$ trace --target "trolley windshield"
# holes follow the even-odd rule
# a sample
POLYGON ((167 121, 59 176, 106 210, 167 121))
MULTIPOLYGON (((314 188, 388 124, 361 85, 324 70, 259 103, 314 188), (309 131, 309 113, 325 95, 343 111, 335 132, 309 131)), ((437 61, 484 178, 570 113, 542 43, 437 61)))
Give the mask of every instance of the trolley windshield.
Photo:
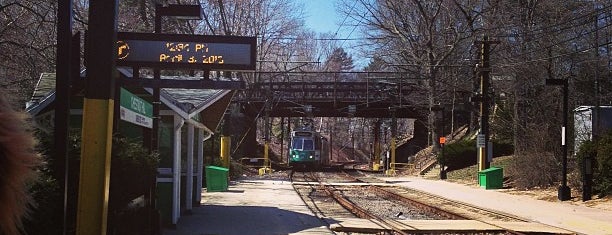
POLYGON ((314 143, 312 139, 294 138, 292 145, 292 148, 298 150, 314 150, 314 143))

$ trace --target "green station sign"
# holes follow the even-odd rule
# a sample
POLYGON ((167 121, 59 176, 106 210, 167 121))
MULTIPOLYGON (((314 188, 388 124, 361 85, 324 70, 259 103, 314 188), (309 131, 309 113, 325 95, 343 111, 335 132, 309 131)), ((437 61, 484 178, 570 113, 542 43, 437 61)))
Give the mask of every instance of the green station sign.
POLYGON ((152 128, 152 118, 153 108, 152 104, 140 98, 123 88, 120 88, 120 119, 143 127, 152 128))

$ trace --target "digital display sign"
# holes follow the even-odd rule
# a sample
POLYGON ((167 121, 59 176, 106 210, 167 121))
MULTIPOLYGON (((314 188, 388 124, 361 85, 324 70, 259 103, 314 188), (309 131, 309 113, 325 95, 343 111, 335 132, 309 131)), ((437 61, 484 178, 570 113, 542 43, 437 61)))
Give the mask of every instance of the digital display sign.
POLYGON ((117 51, 118 55, 117 65, 122 66, 133 66, 163 68, 180 68, 218 70, 255 70, 256 42, 256 37, 220 36, 188 35, 174 34, 121 33, 118 33, 117 51))

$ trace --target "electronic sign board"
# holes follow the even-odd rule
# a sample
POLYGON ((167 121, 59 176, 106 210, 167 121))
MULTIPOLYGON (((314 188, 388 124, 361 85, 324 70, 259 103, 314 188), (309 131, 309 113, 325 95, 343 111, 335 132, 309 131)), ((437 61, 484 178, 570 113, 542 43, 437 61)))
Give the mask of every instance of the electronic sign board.
POLYGON ((256 46, 256 37, 196 35, 171 34, 132 33, 118 32, 117 51, 118 55, 117 66, 130 66, 164 68, 177 68, 211 70, 255 70, 256 46))

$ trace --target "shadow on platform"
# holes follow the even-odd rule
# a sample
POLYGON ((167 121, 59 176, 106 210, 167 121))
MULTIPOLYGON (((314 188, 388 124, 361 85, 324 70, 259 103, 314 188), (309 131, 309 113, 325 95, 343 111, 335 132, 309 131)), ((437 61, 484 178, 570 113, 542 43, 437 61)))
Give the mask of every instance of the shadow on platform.
POLYGON ((281 209, 274 207, 250 206, 233 206, 211 205, 204 205, 199 207, 194 207, 192 215, 182 216, 179 221, 175 229, 164 229, 163 235, 195 235, 212 234, 237 235, 250 234, 254 235, 259 234, 288 234, 304 232, 311 234, 317 234, 316 229, 322 229, 327 230, 327 224, 315 216, 307 214, 281 209))

